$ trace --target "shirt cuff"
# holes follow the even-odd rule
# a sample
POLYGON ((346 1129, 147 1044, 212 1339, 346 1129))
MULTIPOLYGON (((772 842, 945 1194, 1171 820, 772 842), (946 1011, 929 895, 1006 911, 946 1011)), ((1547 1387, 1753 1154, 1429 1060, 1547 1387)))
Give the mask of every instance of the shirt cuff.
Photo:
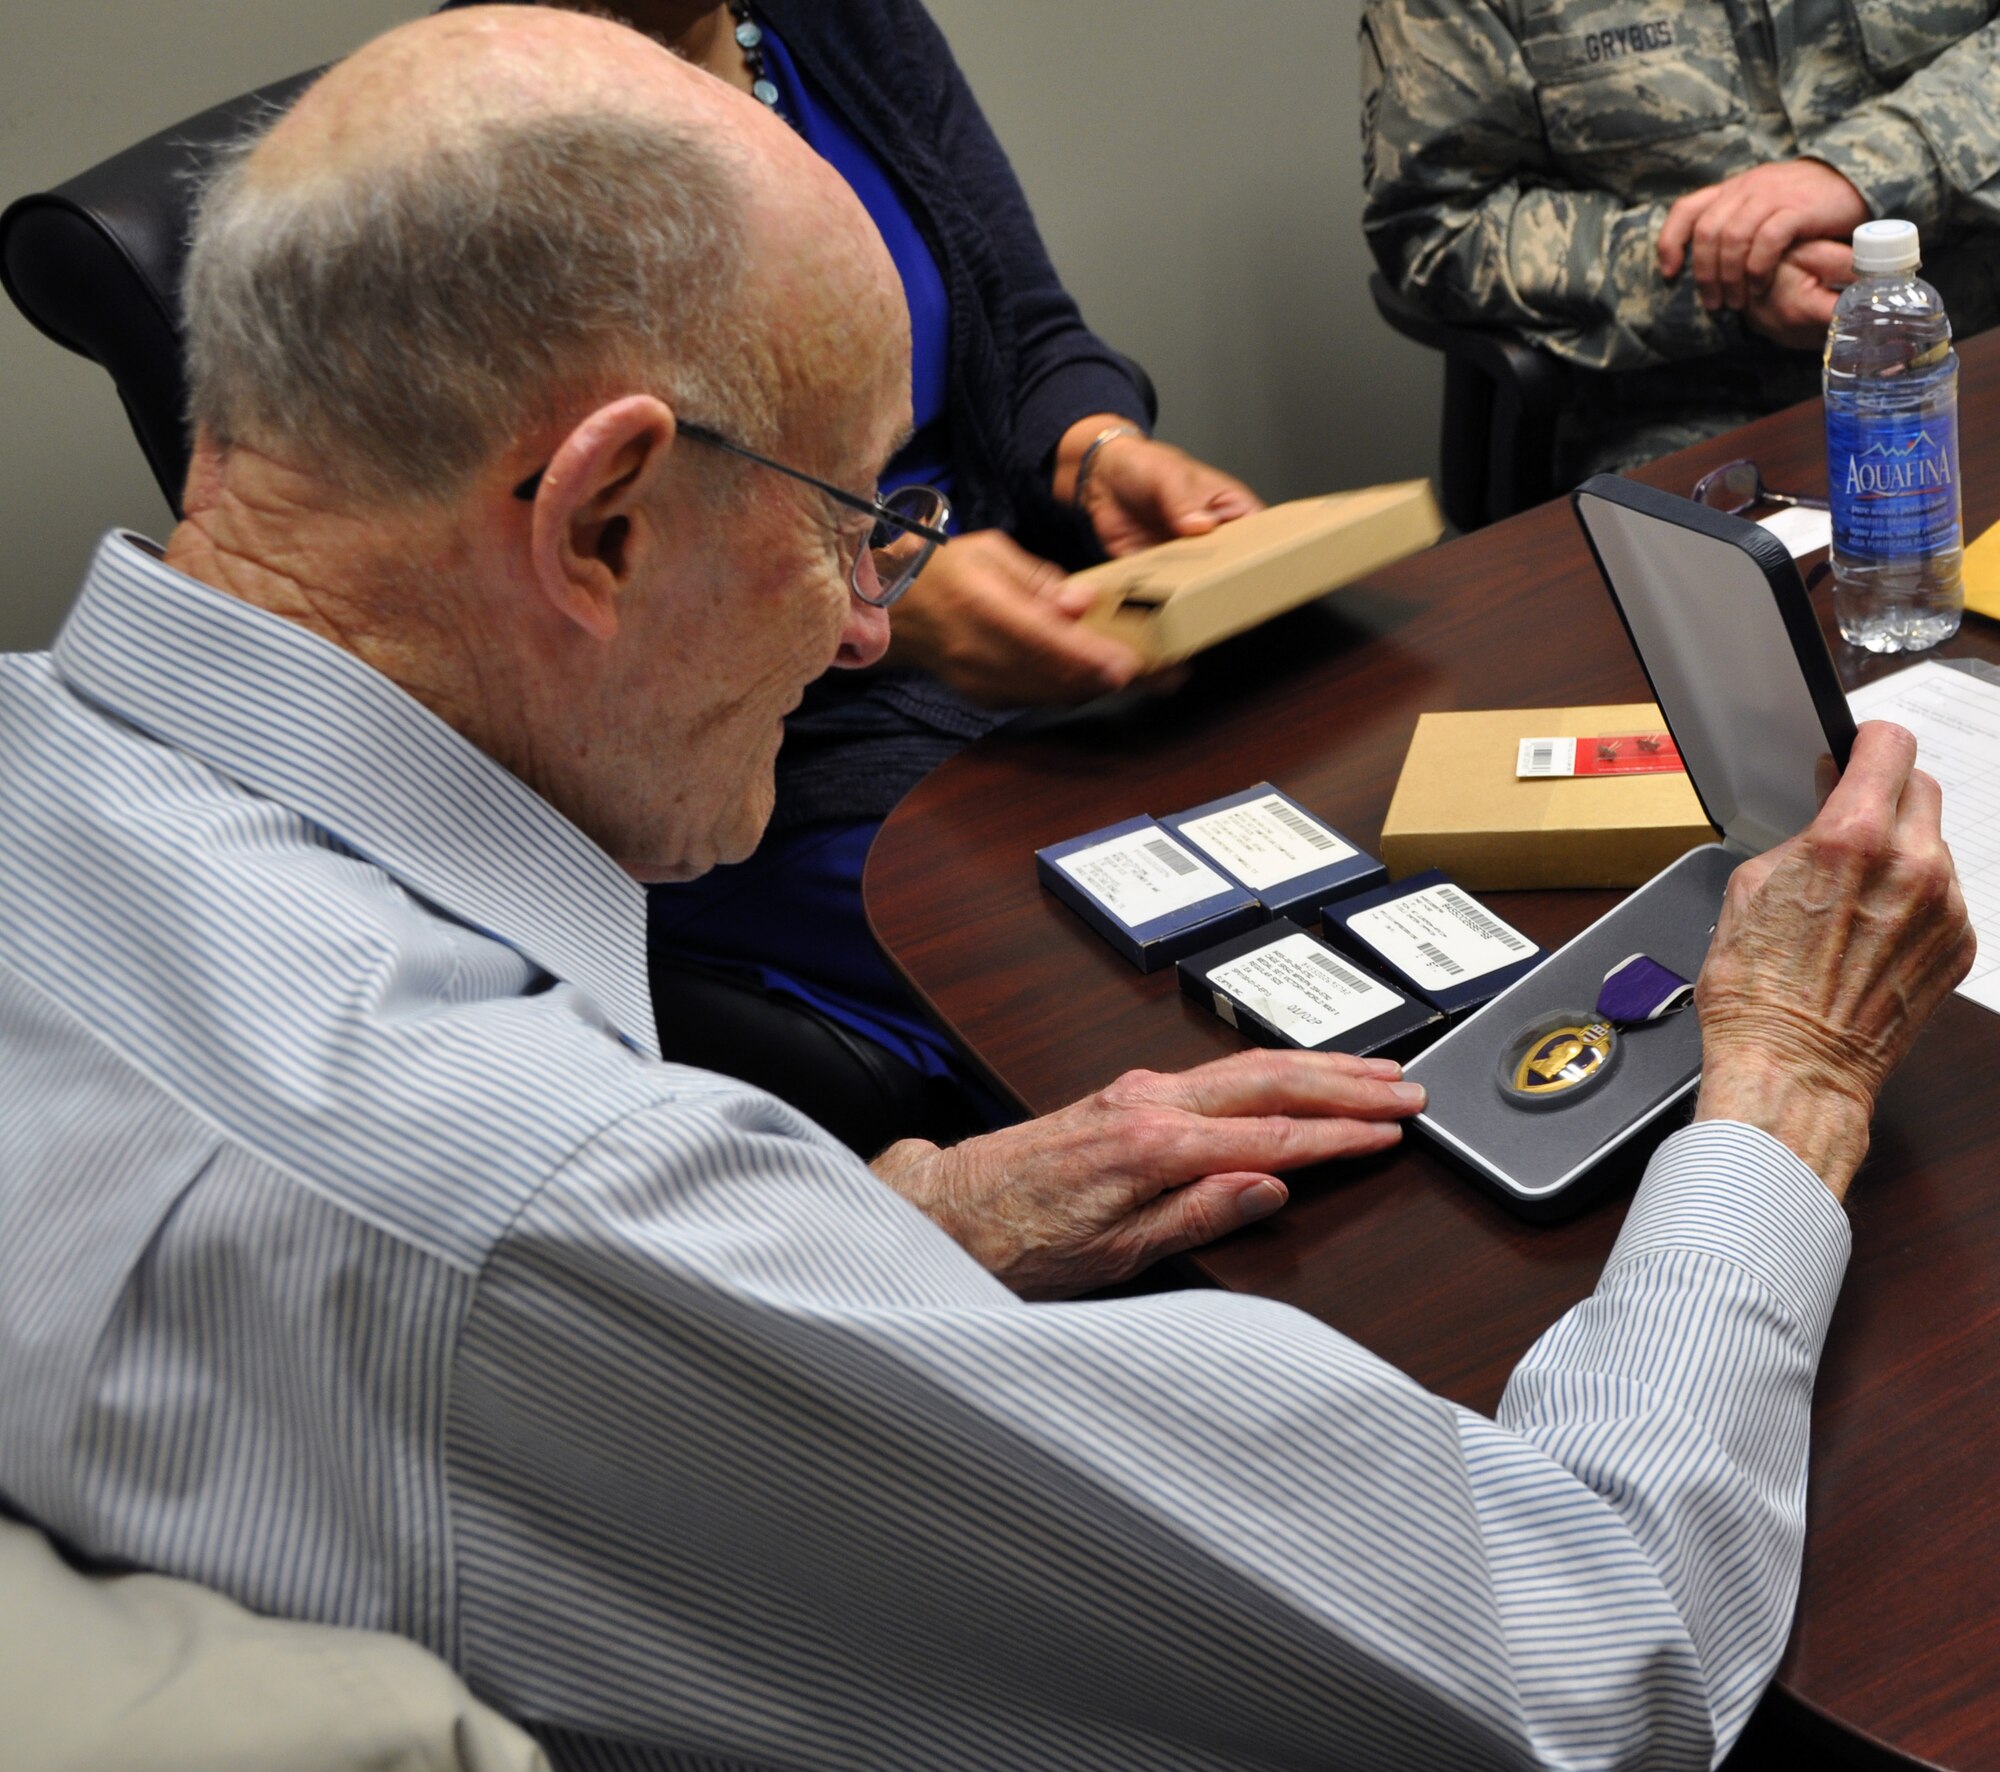
POLYGON ((1794 1303, 1818 1345, 1830 1320, 1852 1244, 1847 1215, 1824 1183, 1786 1146, 1760 1129, 1732 1121, 1703 1121, 1676 1133, 1657 1149, 1605 1270, 1668 1251, 1693 1251, 1733 1262, 1780 1296, 1794 1303))
POLYGON ((1849 180, 1860 193, 1874 218, 1910 219, 1927 236, 1943 218, 1947 201, 1947 185, 1936 154, 1919 124, 1877 103, 1847 117, 1800 145, 1803 156, 1823 161, 1849 180))
MULTIPOLYGON (((1522 193, 1506 219, 1505 258, 1509 311, 1522 314, 1524 340, 1586 370, 1620 372, 1717 354, 1734 342, 1721 320, 1703 308, 1695 280, 1685 267, 1671 283, 1660 275, 1656 248, 1669 207, 1664 203, 1630 206, 1606 191, 1559 191, 1537 187, 1522 193)), ((1445 318, 1478 319, 1470 306, 1445 318)), ((1470 290, 1459 300, 1475 301, 1470 290)))

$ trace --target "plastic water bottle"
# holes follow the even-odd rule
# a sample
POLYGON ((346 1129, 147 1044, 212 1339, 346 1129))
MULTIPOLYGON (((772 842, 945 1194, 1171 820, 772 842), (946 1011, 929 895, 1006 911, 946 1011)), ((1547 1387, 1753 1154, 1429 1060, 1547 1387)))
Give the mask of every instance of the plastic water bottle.
POLYGON ((1948 320, 1937 291, 1919 278, 1919 230, 1906 220, 1863 223, 1853 235, 1855 282, 1839 297, 1825 347, 1824 381, 1837 622, 1847 642, 1874 652, 1919 651, 1937 644, 1958 631, 1963 605, 1956 359, 1948 320))

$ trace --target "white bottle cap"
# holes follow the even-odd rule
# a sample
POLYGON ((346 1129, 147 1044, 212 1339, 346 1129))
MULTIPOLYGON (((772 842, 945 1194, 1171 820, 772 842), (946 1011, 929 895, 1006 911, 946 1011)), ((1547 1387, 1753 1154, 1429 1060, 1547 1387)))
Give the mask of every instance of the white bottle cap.
POLYGON ((1886 219, 1866 222, 1856 228, 1853 235, 1853 268, 1857 274, 1877 274, 1916 269, 1920 264, 1919 231, 1915 224, 1906 220, 1886 219))

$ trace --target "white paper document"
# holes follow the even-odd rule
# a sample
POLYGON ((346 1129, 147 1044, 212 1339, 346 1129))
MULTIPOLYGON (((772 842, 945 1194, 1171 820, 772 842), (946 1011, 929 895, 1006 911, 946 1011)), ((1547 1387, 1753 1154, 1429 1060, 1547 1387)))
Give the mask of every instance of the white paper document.
POLYGON ((1954 860, 1980 947, 1975 967, 1958 993, 2000 1012, 2000 687, 1929 660, 1859 689, 1848 698, 1855 720, 1886 719, 1907 727, 1918 740, 1920 764, 1943 788, 1943 833, 1954 860))
POLYGON ((1759 520, 1759 524, 1784 544, 1795 559, 1801 559, 1831 546, 1831 515, 1829 511, 1799 507, 1789 507, 1759 520))

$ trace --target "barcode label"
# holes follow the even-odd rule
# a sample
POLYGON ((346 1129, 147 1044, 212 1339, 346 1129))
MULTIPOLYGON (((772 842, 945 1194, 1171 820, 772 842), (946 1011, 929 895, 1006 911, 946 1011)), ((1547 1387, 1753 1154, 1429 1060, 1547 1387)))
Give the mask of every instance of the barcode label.
POLYGON ((1232 999, 1290 1040, 1307 1047, 1319 1047, 1342 1034, 1401 1008, 1407 1000, 1395 990, 1334 958, 1311 936, 1299 931, 1212 969, 1207 981, 1225 1018, 1222 1004, 1232 999))
POLYGON ((1055 860, 1053 864, 1128 928, 1138 928, 1230 892, 1229 882, 1174 841, 1159 825, 1148 822, 1055 860))
POLYGON ((1498 943, 1512 952, 1524 953, 1532 949, 1533 944, 1486 911, 1468 896, 1453 888, 1439 887, 1434 890, 1440 906, 1479 936, 1498 943))
POLYGON ((1273 791, 1179 824, 1176 834, 1216 861, 1253 891, 1263 892, 1341 863, 1360 853, 1332 831, 1273 791))
POLYGON ((1524 739, 1519 742, 1516 771, 1517 778, 1526 779, 1570 777, 1575 774, 1576 742, 1574 738, 1542 737, 1524 739))
POLYGON ((1464 967, 1435 944, 1427 941, 1418 943, 1419 951, 1427 957, 1433 965, 1451 977, 1458 977, 1463 973, 1464 967))
POLYGON ((1438 881, 1349 916, 1347 928, 1397 970, 1429 989, 1461 986, 1534 957, 1536 946, 1457 887, 1438 881))
POLYGON ((1368 989, 1367 982, 1326 952, 1316 949, 1305 955, 1311 963, 1340 983, 1347 990, 1358 992, 1368 989))
POLYGON ((1338 841, 1322 828, 1292 807, 1281 801, 1274 800, 1268 804, 1269 814, 1320 851, 1327 851, 1339 846, 1338 841))

